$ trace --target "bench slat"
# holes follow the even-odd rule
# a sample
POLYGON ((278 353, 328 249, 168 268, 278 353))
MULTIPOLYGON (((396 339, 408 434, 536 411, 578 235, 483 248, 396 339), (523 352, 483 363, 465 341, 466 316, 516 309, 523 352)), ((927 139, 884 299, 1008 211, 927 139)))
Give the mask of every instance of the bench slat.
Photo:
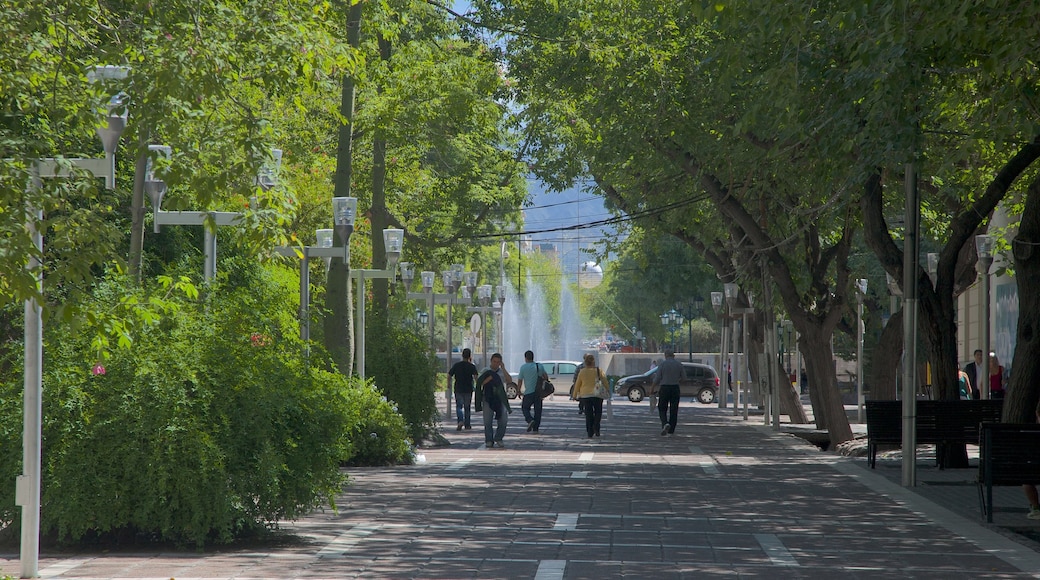
POLYGON ((992 486, 1009 486, 1040 483, 1040 424, 1005 424, 988 422, 981 425, 979 474, 977 480, 979 488, 980 507, 988 522, 992 524, 992 486))
MULTIPOLYGON (((935 444, 937 448, 936 460, 940 468, 944 468, 945 451, 950 445, 959 444, 977 443, 979 439, 979 425, 984 422, 1000 422, 1003 400, 926 400, 917 402, 915 426, 917 442, 921 444, 935 444)), ((868 442, 868 462, 873 469, 876 464, 877 444, 902 444, 902 401, 876 401, 867 400, 866 411, 868 442)))

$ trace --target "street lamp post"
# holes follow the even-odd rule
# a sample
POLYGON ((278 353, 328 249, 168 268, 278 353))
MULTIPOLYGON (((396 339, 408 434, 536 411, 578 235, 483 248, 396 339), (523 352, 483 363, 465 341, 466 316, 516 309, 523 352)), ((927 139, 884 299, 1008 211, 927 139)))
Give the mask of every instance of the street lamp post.
POLYGON ((683 303, 681 302, 676 304, 676 310, 678 311, 680 319, 685 319, 688 329, 688 361, 693 363, 693 350, 692 327, 694 320, 702 316, 704 300, 699 295, 689 302, 683 303))
POLYGON ((363 380, 366 376, 365 371, 365 281, 369 279, 388 279, 392 281, 396 276, 397 265, 399 261, 403 244, 403 230, 394 228, 383 229, 383 235, 387 269, 350 269, 350 278, 357 280, 356 315, 357 332, 356 359, 358 376, 363 380))
POLYGON ((734 390, 734 415, 738 414, 740 400, 741 396, 740 363, 737 341, 737 319, 736 302, 739 291, 739 286, 735 283, 724 283, 724 295, 729 312, 732 317, 730 333, 730 337, 732 345, 731 370, 732 375, 736 382, 736 387, 734 390))
POLYGON ((867 279, 858 279, 857 282, 857 412, 858 422, 862 423, 864 419, 863 378, 864 369, 863 360, 863 346, 864 334, 863 311, 863 304, 867 288, 867 279))
POLYGON ((326 261, 327 267, 331 258, 344 258, 344 249, 340 247, 334 247, 334 229, 317 229, 316 234, 316 245, 299 247, 291 246, 279 246, 274 248, 275 252, 282 256, 299 258, 300 289, 300 306, 298 312, 300 327, 300 337, 303 344, 303 351, 305 356, 309 355, 310 325, 309 305, 310 299, 310 269, 309 262, 311 258, 321 258, 326 261))
MULTIPOLYGON (((37 577, 38 573, 42 476, 42 390, 43 334, 42 315, 38 301, 33 296, 24 302, 23 471, 16 479, 15 503, 22 508, 20 548, 21 574, 23 578, 37 577)), ((33 160, 30 189, 42 189, 42 179, 70 177, 70 166, 90 173, 96 178, 103 178, 107 189, 115 189, 115 153, 127 119, 124 94, 120 93, 110 98, 105 126, 96 128, 106 156, 102 158, 42 158, 33 160)), ((38 256, 43 256, 43 236, 35 224, 43 220, 43 209, 30 207, 26 209, 27 215, 26 226, 38 256)), ((87 74, 91 81, 102 79, 124 79, 128 71, 124 67, 104 66, 95 68, 87 74)), ((26 269, 36 271, 35 280, 37 293, 42 296, 43 288, 42 264, 39 258, 30 255, 26 269)))
MULTIPOLYGON (((754 311, 751 306, 753 298, 751 292, 745 291, 745 295, 749 306, 740 308, 739 312, 742 316, 742 335, 741 339, 743 344, 745 364, 744 365, 745 376, 748 380, 744 381, 743 414, 744 421, 749 419, 749 402, 751 397, 750 364, 748 319, 748 315, 754 311)), ((758 404, 762 404, 760 397, 756 397, 758 404)), ((768 425, 768 416, 766 419, 768 425)))
MULTIPOLYGON (((719 355, 719 371, 724 375, 720 382, 722 386, 718 404, 719 409, 727 408, 727 400, 729 392, 728 367, 726 356, 728 353, 726 348, 727 328, 724 318, 720 318, 720 338, 721 336, 719 355)), ((723 293, 715 291, 710 293, 711 303, 717 317, 721 315, 723 304, 723 293)))
POLYGON ((487 322, 490 317, 490 315, 501 311, 501 306, 497 300, 493 305, 491 301, 492 295, 492 285, 482 285, 477 287, 475 292, 479 306, 472 307, 467 307, 467 311, 481 314, 481 330, 483 358, 485 367, 489 365, 488 350, 488 338, 489 326, 487 322))
MULTIPOLYGON (((442 280, 445 292, 436 294, 433 290, 436 274, 432 271, 420 271, 420 277, 422 288, 422 293, 406 292, 406 298, 410 300, 424 300, 427 304, 429 327, 430 345, 433 349, 435 320, 432 312, 435 304, 442 303, 447 304, 446 327, 446 372, 450 371, 452 364, 452 308, 454 304, 455 295, 462 285, 464 274, 462 264, 454 264, 450 269, 442 272, 442 280)), ((447 412, 450 417, 452 410, 452 390, 449 384, 446 392, 447 412)), ((409 277, 405 282, 406 290, 410 286, 412 265, 408 264, 409 277)), ((475 286, 476 278, 466 273, 467 289, 471 281, 475 286)))
POLYGON ((673 308, 673 309, 660 315, 660 318, 663 326, 670 331, 670 346, 673 352, 675 351, 675 331, 683 325, 683 318, 681 314, 673 308))
MULTIPOLYGON (((145 189, 149 196, 153 209, 154 232, 159 234, 162 225, 204 226, 204 269, 203 278, 207 284, 215 278, 217 249, 216 227, 238 225, 244 215, 240 212, 206 211, 166 211, 161 209, 163 198, 167 189, 165 182, 157 175, 153 160, 149 158, 146 168, 145 189), (207 223, 212 223, 213 229, 206 227, 207 223)), ((277 185, 276 176, 281 163, 282 151, 278 149, 272 149, 271 154, 259 171, 256 177, 256 184, 266 191, 277 185)), ((150 154, 163 157, 168 161, 172 155, 170 147, 163 145, 149 145, 150 154)), ((254 198, 250 203, 256 203, 254 198)))
POLYGON ((981 383, 981 399, 987 399, 991 398, 989 375, 991 343, 990 325, 991 321, 990 298, 990 278, 989 274, 993 261, 994 240, 992 236, 984 234, 978 234, 975 238, 978 257, 978 268, 983 284, 983 294, 981 304, 983 324, 982 330, 984 379, 981 383))

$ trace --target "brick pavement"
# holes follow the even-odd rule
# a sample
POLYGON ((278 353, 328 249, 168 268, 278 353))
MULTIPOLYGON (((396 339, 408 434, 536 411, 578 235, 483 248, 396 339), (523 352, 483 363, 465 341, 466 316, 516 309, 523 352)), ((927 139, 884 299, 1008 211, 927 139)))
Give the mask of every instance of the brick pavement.
MULTIPOLYGON (((1006 489, 998 497, 997 526, 981 525, 974 486, 932 483, 908 490, 898 486, 898 464, 888 458, 872 473, 861 458, 845 458, 822 452, 791 435, 773 433, 754 419, 747 423, 718 408, 683 402, 676 436, 660 437, 660 426, 646 405, 614 400, 612 417, 604 418, 602 438, 588 440, 574 404, 559 397, 548 404, 540 434, 524 433, 519 409, 512 414, 506 449, 484 449, 482 431, 444 431, 452 446, 421 451, 423 462, 405 467, 350 469, 351 483, 337 499, 339 512, 319 512, 285 527, 286 535, 274 543, 196 553, 149 550, 59 552, 45 549, 39 567, 44 578, 516 578, 555 579, 751 577, 786 578, 946 578, 953 577, 1028 578, 1040 575, 1040 553, 1006 528, 1033 524, 1024 518, 1020 489, 1006 489)), ((0 574, 19 574, 18 554, 0 553, 0 574)), ((919 480, 933 478, 923 460, 919 480)))

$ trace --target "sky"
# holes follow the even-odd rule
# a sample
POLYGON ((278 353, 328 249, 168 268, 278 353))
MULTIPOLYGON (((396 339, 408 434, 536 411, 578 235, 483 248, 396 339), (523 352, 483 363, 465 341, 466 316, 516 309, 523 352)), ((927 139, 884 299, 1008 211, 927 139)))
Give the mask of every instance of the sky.
MULTIPOLYGON (((536 231, 560 229, 613 217, 605 208, 602 198, 592 193, 581 191, 580 185, 572 187, 562 192, 549 191, 545 184, 532 177, 528 181, 531 206, 524 211, 525 221, 525 231, 536 231)), ((556 244, 557 250, 561 256, 580 248, 589 248, 601 240, 609 228, 589 228, 591 229, 567 230, 540 233, 529 236, 533 242, 547 242, 556 244)), ((471 10, 471 3, 467 0, 451 0, 450 5, 453 11, 463 14, 471 10)))
POLYGON ((532 205, 524 210, 525 224, 525 232, 541 232, 545 230, 559 230, 531 234, 532 241, 554 243, 562 256, 575 249, 593 247, 605 237, 603 236, 613 230, 609 226, 584 229, 565 230, 565 228, 607 219, 613 217, 604 206, 602 198, 593 193, 581 191, 577 186, 558 193, 548 190, 543 183, 534 178, 528 178, 528 186, 532 205))

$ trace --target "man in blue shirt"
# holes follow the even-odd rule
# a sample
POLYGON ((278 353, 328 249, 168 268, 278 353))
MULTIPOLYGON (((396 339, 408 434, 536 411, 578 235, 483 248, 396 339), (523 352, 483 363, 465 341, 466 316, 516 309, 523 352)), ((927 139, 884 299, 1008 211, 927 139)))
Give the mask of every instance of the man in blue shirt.
POLYGON ((525 353, 525 364, 521 366, 518 372, 519 377, 518 386, 523 396, 522 401, 522 411, 527 424, 527 431, 537 433, 541 422, 543 405, 542 400, 536 390, 539 377, 548 380, 548 376, 543 367, 534 361, 534 353, 528 349, 525 353), (532 406, 535 411, 531 413, 532 406))

